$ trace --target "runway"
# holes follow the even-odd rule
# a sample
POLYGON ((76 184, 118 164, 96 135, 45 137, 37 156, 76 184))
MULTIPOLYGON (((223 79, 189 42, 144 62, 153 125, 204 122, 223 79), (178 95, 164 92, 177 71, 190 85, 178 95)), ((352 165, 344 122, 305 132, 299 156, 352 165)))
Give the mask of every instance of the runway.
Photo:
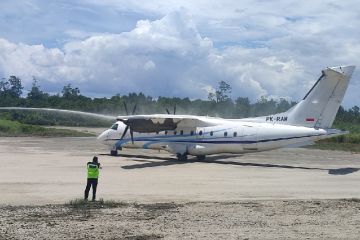
POLYGON ((86 163, 91 160, 93 154, 98 155, 103 168, 100 176, 98 190, 98 198, 145 203, 170 202, 226 201, 276 199, 326 199, 359 198, 360 194, 359 184, 360 180, 360 154, 355 154, 344 152, 315 150, 302 148, 294 149, 286 149, 242 155, 216 155, 207 157, 205 161, 198 161, 194 157, 185 162, 177 161, 175 157, 166 152, 161 152, 150 150, 124 150, 119 157, 109 156, 106 148, 96 142, 94 138, 38 138, 34 137, 20 138, 13 138, 0 138, 0 162, 1 166, 0 183, 0 204, 25 205, 37 205, 57 203, 63 203, 72 199, 82 197, 86 179, 86 163))

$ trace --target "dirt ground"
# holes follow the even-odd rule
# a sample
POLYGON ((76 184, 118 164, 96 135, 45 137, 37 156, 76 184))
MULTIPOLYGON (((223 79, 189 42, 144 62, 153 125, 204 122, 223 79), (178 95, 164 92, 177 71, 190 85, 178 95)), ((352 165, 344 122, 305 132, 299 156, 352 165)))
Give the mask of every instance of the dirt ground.
POLYGON ((356 200, 281 200, 255 201, 221 202, 205 202, 180 204, 170 203, 135 204, 125 204, 119 207, 94 209, 86 208, 73 208, 69 206, 57 205, 19 207, 1 207, 0 212, 0 239, 7 239, 359 239, 360 209, 360 202, 356 200))
POLYGON ((95 142, 95 138, 30 138, 0 138, 0 239, 167 239, 359 239, 360 205, 360 172, 360 154, 309 149, 287 149, 243 155, 214 155, 201 162, 192 157, 186 162, 178 161, 168 153, 148 150, 126 150, 117 157, 109 156, 107 148, 95 142), (111 208, 107 206, 93 208, 91 204, 79 208, 63 204, 77 198, 82 198, 86 180, 86 164, 95 154, 99 156, 102 167, 99 183, 98 198, 124 203, 119 207, 111 208))

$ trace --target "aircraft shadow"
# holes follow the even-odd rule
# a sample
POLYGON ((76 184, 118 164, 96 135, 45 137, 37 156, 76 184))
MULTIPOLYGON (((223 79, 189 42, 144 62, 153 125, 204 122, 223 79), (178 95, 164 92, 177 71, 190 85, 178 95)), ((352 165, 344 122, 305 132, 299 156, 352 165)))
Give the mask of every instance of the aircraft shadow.
MULTIPOLYGON (((210 160, 223 159, 230 158, 234 157, 232 155, 218 156, 207 157, 209 158, 209 159, 201 161, 196 159, 197 158, 191 159, 186 160, 188 161, 180 161, 175 158, 151 157, 153 156, 132 155, 128 155, 129 158, 142 158, 140 159, 130 159, 137 162, 145 162, 141 164, 136 164, 132 165, 122 166, 123 169, 135 169, 152 167, 167 166, 184 164, 188 164, 198 162, 205 162, 205 163, 210 160), (151 161, 149 160, 154 160, 152 159, 165 160, 163 161, 151 161), (145 159, 150 159, 148 160, 143 160, 145 159)), ((125 157, 127 156, 123 155, 121 155, 125 157)))
MULTIPOLYGON (((154 156, 140 155, 124 154, 122 153, 117 156, 113 156, 113 157, 117 157, 122 158, 122 157, 131 158, 129 159, 134 160, 133 158, 149 159, 154 160, 154 159, 161 160, 174 160, 174 158, 168 157, 160 157, 154 156)), ((110 154, 109 154, 100 154, 98 155, 111 156, 110 154)))
POLYGON ((255 163, 235 161, 228 161, 223 159, 233 158, 233 155, 211 156, 208 157, 204 160, 198 160, 195 158, 191 158, 186 161, 180 161, 175 158, 168 158, 152 156, 134 155, 126 155, 122 154, 121 156, 131 158, 132 161, 141 162, 141 163, 132 165, 122 166, 121 168, 129 170, 164 166, 168 166, 185 164, 198 163, 206 163, 213 164, 228 165, 248 167, 276 168, 287 169, 293 169, 308 170, 312 171, 316 170, 321 171, 327 171, 331 175, 346 175, 357 172, 360 168, 352 168, 352 167, 332 169, 327 168, 305 167, 288 165, 284 165, 263 163, 255 163), (155 159, 163 161, 151 161, 155 159))

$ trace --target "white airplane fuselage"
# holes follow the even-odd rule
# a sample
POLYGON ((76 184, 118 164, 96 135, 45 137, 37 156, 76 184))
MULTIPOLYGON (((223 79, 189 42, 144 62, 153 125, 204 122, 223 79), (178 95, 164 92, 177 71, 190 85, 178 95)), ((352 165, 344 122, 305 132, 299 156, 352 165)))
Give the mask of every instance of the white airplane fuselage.
POLYGON ((203 117, 202 122, 207 122, 212 126, 204 127, 179 127, 171 131, 163 131, 156 133, 134 133, 132 142, 130 134, 126 134, 124 138, 120 139, 126 127, 122 122, 117 121, 117 129, 109 129, 103 132, 97 139, 114 150, 114 146, 121 148, 161 149, 175 154, 182 153, 197 156, 221 153, 243 153, 263 151, 285 147, 293 145, 305 145, 317 140, 334 136, 340 133, 327 130, 296 126, 282 125, 275 123, 262 123, 246 122, 242 120, 231 120, 203 117))

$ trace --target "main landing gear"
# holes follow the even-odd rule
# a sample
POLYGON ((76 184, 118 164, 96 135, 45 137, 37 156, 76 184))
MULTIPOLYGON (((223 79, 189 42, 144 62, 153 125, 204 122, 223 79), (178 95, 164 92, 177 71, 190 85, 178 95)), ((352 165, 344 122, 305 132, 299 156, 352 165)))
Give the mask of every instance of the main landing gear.
POLYGON ((177 155, 177 159, 180 161, 186 161, 187 159, 187 154, 186 153, 182 154, 178 153, 177 155))
MULTIPOLYGON (((179 154, 178 152, 177 157, 178 161, 184 161, 188 160, 187 155, 186 153, 182 154, 179 154)), ((204 155, 198 155, 197 158, 199 161, 205 160, 206 156, 204 155)))

